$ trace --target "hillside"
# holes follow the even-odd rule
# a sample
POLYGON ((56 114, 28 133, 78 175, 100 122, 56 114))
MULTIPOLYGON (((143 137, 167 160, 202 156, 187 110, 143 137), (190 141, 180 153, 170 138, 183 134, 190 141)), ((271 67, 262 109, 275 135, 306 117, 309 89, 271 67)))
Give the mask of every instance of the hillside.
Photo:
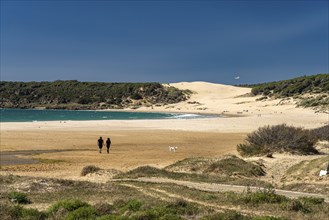
POLYGON ((318 75, 304 76, 292 79, 280 81, 266 83, 251 85, 247 85, 252 88, 252 93, 255 95, 259 95, 261 94, 266 96, 270 96, 275 95, 279 97, 291 97, 297 95, 308 93, 329 93, 329 74, 316 74, 318 75))
POLYGON ((187 93, 173 87, 166 87, 158 83, 112 83, 90 82, 81 82, 73 80, 73 81, 36 82, 0 82, 0 108, 29 108, 42 107, 52 109, 60 108, 61 109, 101 109, 110 108, 114 109, 127 108, 137 108, 140 106, 150 106, 156 104, 176 103, 187 99, 187 93))
POLYGON ((303 107, 327 108, 329 105, 329 74, 317 74, 319 75, 304 76, 288 80, 252 85, 247 85, 248 87, 252 87, 252 91, 251 91, 253 95, 263 95, 264 97, 259 100, 263 100, 269 97, 278 98, 287 98, 292 97, 297 100, 297 105, 303 107))

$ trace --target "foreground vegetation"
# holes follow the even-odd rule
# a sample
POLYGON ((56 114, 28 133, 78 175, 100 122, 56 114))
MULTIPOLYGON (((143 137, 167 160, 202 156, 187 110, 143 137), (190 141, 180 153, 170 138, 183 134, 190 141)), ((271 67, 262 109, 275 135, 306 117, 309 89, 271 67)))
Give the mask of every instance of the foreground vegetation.
POLYGON ((109 182, 105 184, 55 179, 47 179, 13 176, 0 176, 1 187, 0 206, 0 213, 1 219, 36 219, 40 220, 47 219, 106 219, 125 219, 129 220, 146 219, 200 219, 209 220, 214 219, 235 220, 267 220, 290 219, 326 219, 329 213, 329 206, 320 198, 306 197, 308 198, 291 199, 277 194, 270 188, 253 192, 247 189, 244 193, 224 192, 206 192, 172 184, 143 183, 133 182, 109 182), (12 193, 14 188, 20 191, 13 194, 17 195, 22 194, 31 204, 21 204, 8 198, 12 193), (39 210, 35 207, 45 207, 39 210))
POLYGON ((162 104, 175 103, 186 100, 190 91, 182 91, 172 87, 166 87, 158 83, 111 83, 89 82, 81 82, 73 80, 71 81, 37 82, 0 82, 0 108, 28 108, 43 107, 53 109, 91 109, 114 108, 125 108, 123 107, 137 108, 142 105, 147 106, 151 106, 157 104, 162 104))

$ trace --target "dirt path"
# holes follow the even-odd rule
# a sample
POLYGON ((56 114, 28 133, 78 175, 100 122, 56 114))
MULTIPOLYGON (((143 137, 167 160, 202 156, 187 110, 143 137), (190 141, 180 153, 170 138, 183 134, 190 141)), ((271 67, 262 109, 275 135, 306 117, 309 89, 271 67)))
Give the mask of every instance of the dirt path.
MULTIPOLYGON (((193 189, 202 190, 200 191, 216 192, 231 191, 241 193, 249 189, 250 191, 264 190, 264 188, 258 187, 251 187, 235 185, 218 184, 212 183, 200 183, 170 179, 160 178, 140 178, 136 179, 114 179, 110 181, 114 181, 118 182, 125 181, 135 182, 156 183, 169 183, 187 187, 193 189)), ((277 194, 285 196, 291 198, 307 197, 311 197, 324 198, 325 202, 329 202, 329 197, 328 195, 308 193, 291 191, 286 190, 274 189, 277 194)))

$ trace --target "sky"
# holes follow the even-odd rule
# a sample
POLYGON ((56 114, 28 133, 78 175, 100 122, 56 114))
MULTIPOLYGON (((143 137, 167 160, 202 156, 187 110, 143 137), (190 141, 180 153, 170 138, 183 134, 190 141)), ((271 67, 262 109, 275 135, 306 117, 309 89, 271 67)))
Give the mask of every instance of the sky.
POLYGON ((198 0, 123 1, 51 0, 42 1, 22 0, 1 0, 1 81, 43 81, 68 80, 114 82, 158 82, 165 83, 187 81, 203 81, 227 84, 237 84, 258 83, 293 78, 299 76, 329 72, 329 47, 328 20, 329 0, 274 0, 270 1, 264 0, 255 1, 249 0, 232 1, 198 0), (237 81, 236 76, 241 76, 237 81))

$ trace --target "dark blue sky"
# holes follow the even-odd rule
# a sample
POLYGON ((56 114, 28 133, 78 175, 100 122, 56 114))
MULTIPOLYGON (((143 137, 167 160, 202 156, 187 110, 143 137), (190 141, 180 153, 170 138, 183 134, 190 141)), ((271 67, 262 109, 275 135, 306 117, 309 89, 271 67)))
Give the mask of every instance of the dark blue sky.
POLYGON ((28 1, 5 1, 1 0, 1 81, 47 81, 73 79, 84 81, 128 82, 145 81, 167 82, 190 81, 205 81, 229 84, 255 83, 292 78, 297 76, 321 73, 328 73, 328 0, 288 1, 277 0, 273 1, 155 1, 28 1), (234 75, 240 75, 240 80, 234 80, 234 75))

